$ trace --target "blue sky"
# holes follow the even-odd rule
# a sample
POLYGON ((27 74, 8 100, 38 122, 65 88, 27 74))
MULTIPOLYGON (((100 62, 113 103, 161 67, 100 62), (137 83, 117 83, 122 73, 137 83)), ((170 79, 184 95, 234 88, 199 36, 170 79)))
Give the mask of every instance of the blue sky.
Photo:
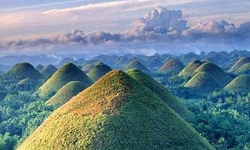
MULTIPOLYGON (((60 52, 74 45, 74 49, 84 51, 92 51, 92 45, 104 44, 105 49, 115 42, 114 49, 123 49, 124 51, 131 51, 138 46, 141 51, 147 50, 149 45, 145 47, 134 44, 139 41, 143 43, 149 41, 154 42, 149 49, 153 52, 160 48, 156 46, 164 44, 170 48, 165 51, 171 51, 171 49, 186 49, 200 51, 204 45, 208 49, 208 42, 212 50, 219 46, 219 49, 249 49, 250 43, 250 0, 135 0, 114 0, 110 1, 106 0, 44 0, 40 1, 28 0, 21 0, 17 1, 9 0, 0 0, 0 55, 11 53, 18 53, 22 52, 27 53, 34 52, 60 52), (81 50, 88 45, 88 50, 81 50), (129 46, 124 46, 128 43, 132 44, 129 46), (115 46, 123 46, 121 48, 115 46), (156 7, 163 6, 164 8, 156 7)), ((101 47, 98 51, 103 51, 101 47)))

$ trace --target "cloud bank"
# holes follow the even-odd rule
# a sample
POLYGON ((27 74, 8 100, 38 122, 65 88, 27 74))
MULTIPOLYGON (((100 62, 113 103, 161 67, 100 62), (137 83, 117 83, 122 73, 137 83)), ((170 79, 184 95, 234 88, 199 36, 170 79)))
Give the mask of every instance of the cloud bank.
MULTIPOLYGON (((14 41, 0 43, 0 49, 2 53, 30 52, 32 50, 37 53, 45 53, 50 52, 59 53, 71 51, 71 53, 73 49, 77 52, 83 52, 90 53, 95 51, 88 50, 92 47, 94 50, 96 46, 107 47, 104 49, 99 49, 101 53, 113 53, 107 48, 112 47, 119 48, 119 46, 126 46, 132 49, 145 49, 145 47, 138 46, 143 44, 150 45, 156 45, 159 43, 164 45, 169 48, 177 47, 174 45, 179 45, 179 49, 182 47, 186 49, 195 49, 195 45, 200 48, 216 47, 224 47, 234 49, 248 49, 250 45, 250 22, 243 22, 237 26, 232 23, 222 20, 212 21, 205 23, 199 23, 193 26, 188 26, 188 21, 184 19, 181 10, 169 10, 162 7, 155 7, 154 9, 145 15, 145 16, 134 21, 133 25, 124 32, 115 34, 101 31, 101 32, 86 33, 80 30, 73 30, 69 32, 48 38, 26 39, 28 40, 21 39, 14 41)), ((62 13, 65 11, 54 10, 46 13, 62 13)), ((122 48, 124 53, 127 51, 132 52, 127 48, 122 48)), ((165 50, 166 53, 172 50, 165 50)), ((156 47, 152 47, 148 49, 153 49, 156 47)), ((112 5, 116 5, 116 3, 112 3, 112 5)), ((164 50, 160 49, 163 53, 164 50)), ((95 53, 99 53, 96 50, 95 53)))

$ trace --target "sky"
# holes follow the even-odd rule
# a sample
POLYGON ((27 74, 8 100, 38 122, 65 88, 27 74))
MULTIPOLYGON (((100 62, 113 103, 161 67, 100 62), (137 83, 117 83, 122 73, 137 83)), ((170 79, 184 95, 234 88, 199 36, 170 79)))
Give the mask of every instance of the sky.
MULTIPOLYGON (((250 10, 250 0, 150 0, 113 0, 109 1, 105 0, 40 0, 42 1, 26 0, 17 1, 9 0, 0 0, 0 54, 17 53, 27 53, 31 50, 38 53, 44 51, 49 52, 60 51, 67 48, 73 44, 76 49, 80 49, 83 45, 88 46, 88 50, 95 45, 101 44, 115 47, 128 44, 134 49, 133 43, 140 41, 140 43, 150 42, 166 44, 170 47, 175 47, 175 45, 168 45, 169 41, 174 41, 175 44, 181 43, 185 46, 192 45, 189 49, 194 48, 196 44, 196 49, 208 41, 212 44, 211 48, 214 48, 213 39, 219 36, 223 39, 218 45, 218 47, 231 48, 240 48, 249 49, 247 45, 249 34, 244 34, 249 32, 250 10), (247 42, 237 44, 243 39, 247 42), (156 16, 151 13, 159 13, 156 16), (147 14, 152 18, 146 18, 147 14), (154 30, 150 30, 153 26, 154 30), (72 35, 76 36, 72 39, 72 35), (163 10, 164 15, 161 14, 163 10)), ((124 47, 124 52, 128 49, 124 47)))

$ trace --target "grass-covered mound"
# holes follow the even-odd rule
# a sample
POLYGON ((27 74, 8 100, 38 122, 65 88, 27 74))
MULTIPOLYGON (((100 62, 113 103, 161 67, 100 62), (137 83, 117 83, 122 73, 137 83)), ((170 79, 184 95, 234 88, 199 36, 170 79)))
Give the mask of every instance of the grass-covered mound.
POLYGON ((155 58, 150 59, 147 64, 147 67, 153 69, 157 69, 161 66, 162 66, 163 63, 162 62, 159 58, 153 57, 155 58))
POLYGON ((52 96, 60 89, 69 82, 72 81, 79 81, 88 86, 92 84, 92 80, 81 70, 78 67, 71 63, 68 63, 60 68, 44 83, 35 93, 38 97, 45 98, 49 98, 52 96))
POLYGON ((205 72, 211 75, 217 82, 222 88, 226 86, 232 79, 231 77, 218 66, 212 63, 205 63, 203 64, 194 71, 194 74, 202 72, 205 72))
POLYGON ((176 59, 171 59, 169 60, 162 65, 158 70, 158 72, 163 73, 167 73, 180 72, 184 67, 184 65, 176 59))
POLYGON ((28 90, 28 91, 34 88, 34 86, 37 86, 37 84, 35 80, 28 78, 24 78, 26 79, 20 80, 17 84, 19 89, 22 90, 28 90))
POLYGON ((171 92, 169 91, 162 85, 146 74, 139 70, 133 69, 135 70, 128 70, 126 73, 132 77, 134 79, 139 82, 143 84, 151 90, 160 98, 171 108, 182 117, 186 119, 191 120, 194 118, 194 114, 187 109, 179 100, 175 98, 171 92))
POLYGON ((52 97, 46 102, 46 105, 51 105, 60 106, 67 102, 69 100, 80 92, 84 90, 84 89, 88 87, 81 82, 79 81, 72 81, 70 82, 65 85, 52 97))
POLYGON ((235 70, 234 74, 236 75, 240 75, 245 74, 250 75, 250 63, 247 63, 241 66, 241 67, 236 70, 235 70))
POLYGON ((200 72, 196 74, 183 86, 194 90, 195 90, 201 93, 207 93, 212 92, 216 90, 221 88, 221 87, 217 81, 217 80, 214 79, 209 73, 205 72, 200 72))
POLYGON ((137 60, 134 60, 130 61, 130 63, 126 66, 125 66, 124 70, 135 69, 136 69, 143 71, 145 73, 150 73, 149 69, 142 64, 142 63, 137 60))
POLYGON ((227 85, 224 89, 227 90, 238 92, 242 91, 249 92, 250 90, 250 76, 248 75, 240 75, 238 76, 227 85))
POLYGON ((91 69, 95 67, 96 66, 90 63, 88 63, 86 64, 82 67, 82 71, 86 73, 88 73, 91 69))
POLYGON ((247 63, 250 63, 250 57, 248 56, 247 56, 240 58, 228 71, 228 72, 232 73, 236 73, 234 72, 241 67, 243 65, 247 63))
POLYGON ((39 71, 39 72, 45 67, 41 65, 37 65, 35 69, 39 71))
POLYGON ((124 68, 127 63, 129 63, 129 59, 127 57, 123 56, 119 57, 115 60, 114 66, 113 64, 113 68, 121 69, 124 68))
POLYGON ((111 71, 112 70, 109 66, 105 64, 100 62, 101 63, 96 64, 87 74, 88 77, 94 81, 96 81, 107 73, 111 71))
POLYGON ((157 95, 140 83, 136 81, 124 72, 115 70, 108 73, 94 84, 80 93, 51 114, 38 129, 27 138, 17 149, 22 150, 47 149, 78 149, 101 150, 112 149, 116 150, 133 149, 148 149, 152 150, 165 149, 173 150, 176 149, 185 150, 189 149, 196 150, 206 149, 207 150, 214 149, 203 137, 184 120, 163 102, 157 95))
POLYGON ((40 72, 44 77, 48 78, 49 77, 57 71, 57 68, 56 67, 52 65, 49 65, 47 66, 40 71, 40 72))
POLYGON ((187 78, 192 77, 194 72, 199 66, 203 64, 204 63, 199 60, 194 60, 188 64, 178 75, 180 77, 187 78))

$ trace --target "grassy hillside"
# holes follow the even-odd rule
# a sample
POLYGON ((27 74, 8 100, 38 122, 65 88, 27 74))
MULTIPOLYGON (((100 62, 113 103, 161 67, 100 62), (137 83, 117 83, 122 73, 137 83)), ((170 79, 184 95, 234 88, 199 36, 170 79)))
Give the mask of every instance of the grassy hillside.
POLYGON ((163 73, 170 73, 177 72, 181 71, 184 67, 185 66, 176 59, 171 59, 169 60, 162 65, 158 70, 158 72, 163 73))
POLYGON ((194 118, 194 114, 191 112, 177 99, 163 86, 152 78, 146 74, 139 70, 127 70, 129 71, 125 72, 137 81, 143 84, 151 90, 160 98, 171 108, 182 117, 186 119, 191 120, 194 118))
POLYGON ((247 74, 249 75, 250 73, 250 63, 247 63, 241 66, 241 67, 236 70, 235 70, 234 74, 238 75, 247 74))
POLYGON ((150 59, 147 64, 147 67, 153 69, 157 69, 161 66, 163 65, 163 64, 159 58, 153 57, 155 58, 150 59))
POLYGON ((201 72, 205 72, 210 74, 217 82, 222 88, 228 84, 232 79, 230 76, 219 67, 216 65, 212 63, 205 63, 203 64, 194 71, 194 74, 201 72))
POLYGON ((45 67, 41 65, 37 65, 35 69, 39 71, 39 72, 45 67))
POLYGON ((206 72, 200 72, 196 74, 183 86, 194 90, 195 90, 202 93, 208 93, 216 90, 221 88, 220 84, 208 73, 206 72))
POLYGON ((232 73, 236 73, 234 72, 241 67, 243 65, 247 63, 250 63, 250 57, 246 56, 241 58, 228 70, 228 72, 232 73))
POLYGON ((88 86, 92 84, 92 80, 82 71, 76 66, 74 64, 70 63, 68 63, 57 70, 42 86, 36 91, 35 95, 39 96, 39 97, 47 99, 54 95, 54 94, 66 84, 71 81, 79 81, 88 86))
POLYGON ((250 90, 250 76, 248 75, 240 75, 238 76, 227 85, 224 89, 232 91, 240 92, 242 91, 249 92, 250 90))
POLYGON ((194 72, 199 66, 203 64, 204 63, 199 60, 194 60, 188 64, 178 75, 180 77, 187 78, 192 77, 194 72))
POLYGON ((149 69, 142 64, 142 63, 137 60, 134 60, 130 61, 130 62, 126 67, 125 65, 124 70, 135 69, 137 69, 143 71, 145 73, 150 73, 149 69))
POLYGON ((112 70, 110 67, 105 64, 101 63, 99 63, 95 65, 87 74, 88 77, 94 81, 96 81, 107 73, 112 70))
POLYGON ((65 85, 52 97, 47 101, 46 100, 46 105, 51 105, 60 106, 67 102, 69 100, 74 96, 78 94, 78 93, 82 91, 86 88, 88 87, 81 82, 79 81, 72 81, 70 82, 65 85))
POLYGON ((40 72, 44 77, 48 78, 49 77, 57 71, 57 68, 56 67, 52 65, 49 65, 47 66, 40 71, 40 72))
POLYGON ((22 143, 17 150, 50 149, 87 149, 91 150, 102 149, 112 149, 116 150, 133 149, 153 149, 185 150, 189 149, 196 150, 207 149, 205 150, 215 149, 186 122, 153 93, 153 92, 140 83, 136 81, 122 71, 116 71, 110 72, 91 86, 73 98, 50 115, 41 126, 22 143))
POLYGON ((91 69, 95 67, 93 64, 89 63, 88 63, 84 65, 82 69, 83 72, 88 73, 91 69))

